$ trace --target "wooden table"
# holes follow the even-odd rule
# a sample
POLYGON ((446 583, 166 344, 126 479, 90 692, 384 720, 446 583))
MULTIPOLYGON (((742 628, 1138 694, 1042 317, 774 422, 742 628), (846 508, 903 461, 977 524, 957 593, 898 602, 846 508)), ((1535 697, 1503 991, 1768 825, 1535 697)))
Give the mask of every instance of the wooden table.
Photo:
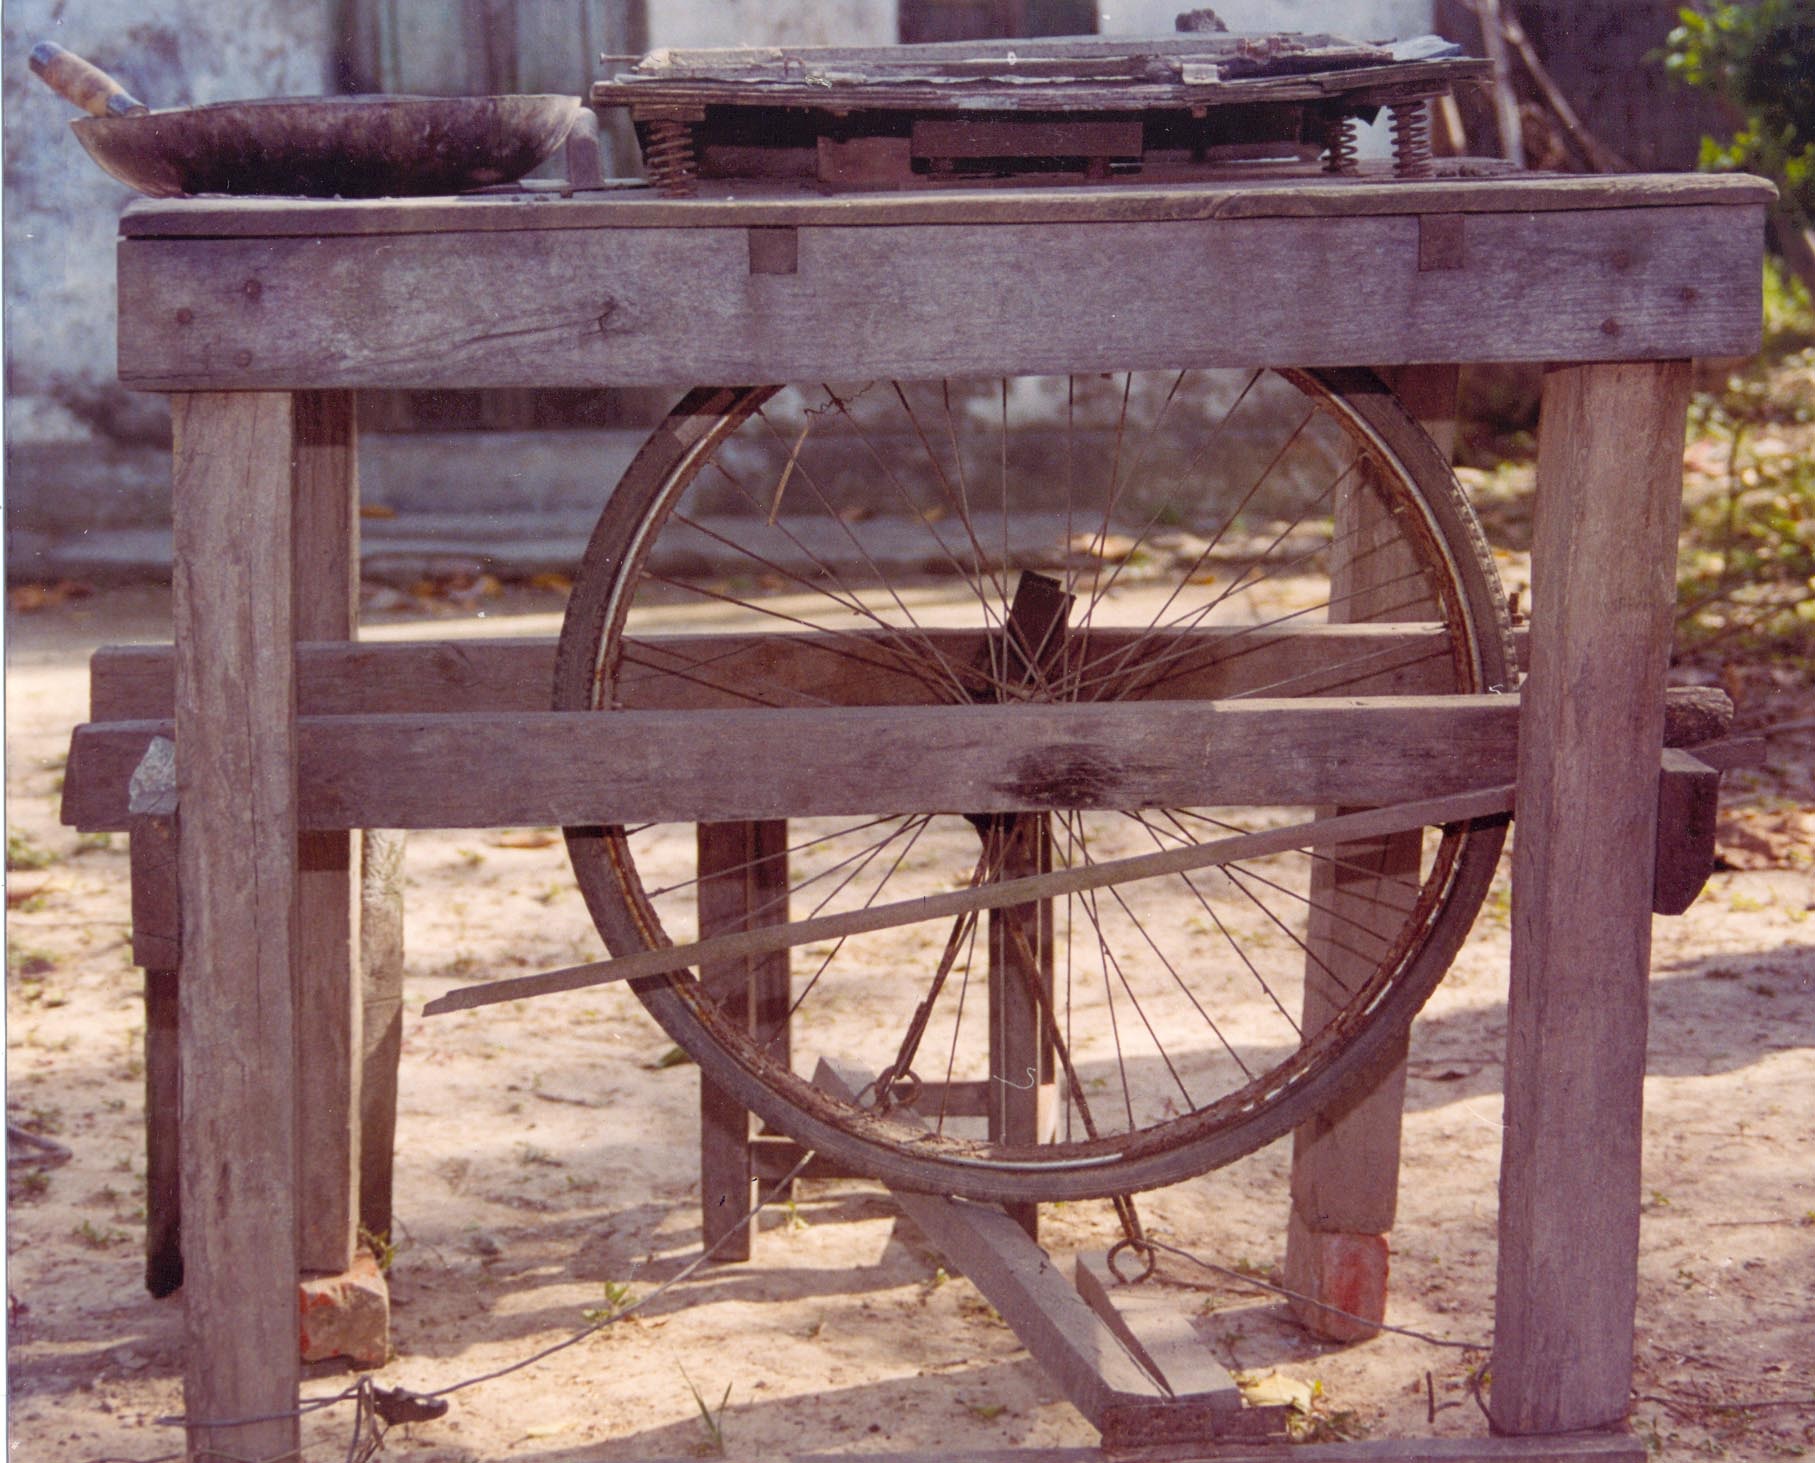
POLYGON ((354 389, 602 386, 1081 371, 1141 367, 1545 362, 1528 672, 1521 712, 1513 945, 1492 1410, 1499 1431, 1523 1435, 1605 1427, 1625 1417, 1631 1378, 1653 835, 1690 357, 1747 355, 1759 346, 1761 231, 1769 187, 1751 178, 1513 178, 1391 185, 1353 181, 665 201, 641 194, 346 203, 264 200, 139 202, 124 215, 119 256, 121 377, 126 386, 172 394, 175 425, 176 714, 184 917, 182 1024, 188 1411, 191 1455, 277 1456, 294 1444, 297 1361, 295 1274, 351 1244, 349 1092, 356 985, 346 831, 299 826, 296 643, 353 638, 357 599, 354 389), (299 1154, 312 1202, 297 1205, 299 1154))

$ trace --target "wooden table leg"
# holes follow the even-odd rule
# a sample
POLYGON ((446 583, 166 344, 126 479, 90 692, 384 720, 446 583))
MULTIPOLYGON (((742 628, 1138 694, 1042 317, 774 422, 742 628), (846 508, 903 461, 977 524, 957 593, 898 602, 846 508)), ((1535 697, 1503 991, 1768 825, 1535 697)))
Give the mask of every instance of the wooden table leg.
MULTIPOLYGON (((304 1272, 340 1273, 349 1268, 357 1241, 361 1069, 357 840, 345 831, 311 831, 300 834, 296 922, 298 1162, 298 1262, 304 1272)), ((349 640, 357 635, 359 580, 355 406, 352 392, 312 392, 294 396, 294 457, 291 478, 294 635, 297 641, 349 640)))
MULTIPOLYGON (((787 821, 763 821, 701 824, 697 827, 699 931, 702 937, 788 921, 787 821)), ((744 1261, 752 1256, 753 1227, 749 1215, 755 1200, 750 1113, 724 1090, 702 1077, 700 1094, 702 1242, 717 1261, 744 1261)), ((768 1049, 781 1063, 789 1060, 789 952, 781 951, 767 955, 712 963, 701 969, 701 977, 733 1019, 744 1019, 752 1031, 773 1036, 768 1049)))
POLYGON ((290 483, 293 436, 293 399, 281 393, 198 393, 174 397, 174 600, 181 883, 185 926, 180 996, 187 1415, 199 1422, 188 1431, 190 1456, 284 1457, 297 1447, 298 1348, 295 1183, 295 1035, 291 943, 297 864, 290 483))
MULTIPOLYGON (((1043 1121, 1052 1089, 1055 1055, 1041 1020, 1041 1001, 1051 1010, 1054 978, 1053 910, 1049 901, 989 910, 987 920, 989 1040, 990 1053, 985 1103, 990 1141, 1032 1146, 1047 1139, 1043 1121)), ((990 831, 992 863, 1003 880, 1052 871, 1052 836, 1048 814, 1035 814, 994 819, 990 831)), ((1038 1239, 1039 1205, 1029 1200, 1003 1203, 1002 1207, 1033 1241, 1038 1239)))
POLYGON ((360 1112, 358 1205, 360 1227, 384 1245, 392 1242, 394 1153, 403 1022, 404 933, 402 883, 407 834, 396 830, 366 830, 360 837, 359 867, 361 886, 359 933, 362 998, 360 1015, 363 1056, 359 1093, 360 1112))
POLYGON ((133 959, 144 971, 145 1038, 144 1043, 146 1135, 146 1288, 156 1298, 172 1294, 182 1285, 180 1117, 181 1062, 178 1013, 181 954, 180 890, 177 863, 180 836, 175 812, 174 761, 166 763, 168 802, 153 813, 135 813, 129 835, 133 959))
MULTIPOLYGON (((1287 1287, 1308 1299, 1291 1303, 1296 1320, 1317 1334, 1347 1342, 1376 1336, 1386 1308, 1390 1232, 1395 1221, 1405 1080, 1403 1043, 1342 1109, 1322 1112, 1295 1131, 1285 1272, 1287 1287)), ((1355 979, 1371 973, 1372 963, 1356 932, 1371 931, 1390 943, 1403 920, 1394 903, 1376 898, 1382 885, 1418 877, 1423 836, 1417 831, 1339 848, 1313 868, 1303 1025, 1307 1033, 1319 1029, 1340 1009, 1355 979)), ((1332 567, 1331 622, 1432 619, 1428 606, 1406 604, 1405 576, 1410 568, 1396 529, 1371 493, 1351 489, 1336 503, 1337 544, 1348 549, 1332 567)), ((1447 459, 1454 451, 1458 370, 1450 365, 1402 366, 1382 372, 1447 459)))
POLYGON ((1684 362, 1576 366, 1552 370, 1544 381, 1533 553, 1532 632, 1521 708, 1497 1298, 1490 1415, 1500 1433, 1542 1433, 1607 1426, 1624 1418, 1629 1406, 1639 1237, 1641 1132, 1655 826, 1663 690, 1670 640, 1689 366, 1684 362))

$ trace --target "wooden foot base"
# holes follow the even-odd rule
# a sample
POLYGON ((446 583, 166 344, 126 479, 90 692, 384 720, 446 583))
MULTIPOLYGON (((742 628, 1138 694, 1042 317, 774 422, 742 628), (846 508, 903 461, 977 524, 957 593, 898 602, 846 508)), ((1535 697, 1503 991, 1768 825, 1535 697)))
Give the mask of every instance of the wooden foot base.
MULTIPOLYGON (((975 1285, 1067 1399, 1101 1432, 1106 1456, 1159 1445, 1205 1445, 1217 1440, 1284 1441, 1287 1408, 1244 1408, 1233 1380, 1203 1348, 1183 1345, 1190 1332, 1159 1323, 1147 1305, 1119 1306, 1105 1256, 1087 1256, 1080 1260, 1077 1286, 1068 1283, 1023 1227, 1000 1206, 892 1189, 891 1196, 951 1267, 975 1285)), ((837 1069, 822 1060, 813 1078, 816 1086, 849 1098, 867 1085, 869 1076, 837 1069)))
POLYGON ((1312 1230, 1294 1209, 1289 1221, 1285 1287, 1306 1299, 1289 1301, 1294 1318, 1314 1335, 1341 1342, 1363 1341, 1378 1335, 1385 1316, 1390 1249, 1385 1235, 1312 1230))

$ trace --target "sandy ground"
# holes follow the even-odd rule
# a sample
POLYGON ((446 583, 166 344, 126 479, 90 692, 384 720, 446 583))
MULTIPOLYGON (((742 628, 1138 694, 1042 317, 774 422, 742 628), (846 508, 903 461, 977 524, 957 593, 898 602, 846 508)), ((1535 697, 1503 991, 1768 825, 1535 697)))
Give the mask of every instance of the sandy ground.
MULTIPOLYGON (((586 1312, 647 1294, 697 1252, 694 1071, 660 1064, 669 1042, 621 989, 500 1008, 482 1018, 419 1019, 423 1002, 465 980, 587 959, 599 950, 556 841, 489 832, 413 836, 407 862, 408 1013, 398 1141, 393 1356, 376 1380, 427 1392, 513 1365, 586 1327, 586 1312)), ((1773 770, 1737 775, 1723 845, 1731 861, 1687 917, 1656 921, 1634 1426, 1667 1458, 1766 1459, 1815 1450, 1815 896, 1809 860, 1815 741, 1805 733, 1772 741, 1773 770)), ((954 1277, 876 1187, 804 1184, 794 1204, 765 1213, 753 1262, 705 1269, 621 1321, 535 1364, 458 1392, 445 1419, 390 1431, 384 1454, 410 1460, 577 1460, 1089 1445, 1095 1436, 966 1281, 954 1277)), ((142 1007, 129 949, 125 839, 84 838, 57 825, 56 800, 69 728, 84 716, 86 651, 102 641, 167 636, 167 597, 123 590, 10 617, 7 671, 7 823, 41 867, 9 875, 8 1117, 70 1149, 65 1165, 8 1170, 9 1411, 12 1457, 45 1463, 155 1458, 181 1446, 159 1420, 181 1409, 181 1298, 153 1302, 143 1290, 142 1007)), ((1486 1345, 1491 1329, 1509 906, 1504 871, 1467 948, 1415 1030, 1390 1320, 1427 1336, 1486 1345)), ((1482 1434, 1486 1430, 1466 1380, 1486 1355, 1393 1333, 1349 1348, 1311 1341, 1274 1298, 1171 1259, 1155 1281, 1232 1369, 1312 1383, 1322 1430, 1377 1437, 1482 1434)), ((1231 1167, 1140 1201, 1150 1229, 1218 1265, 1265 1275, 1283 1255, 1288 1148, 1277 1145, 1231 1167)), ((551 599, 505 597, 450 611, 432 633, 552 634, 551 599)), ((1815 701, 1806 682, 1733 672, 1745 721, 1808 720, 1815 701)), ((1042 1236, 1059 1259, 1116 1238, 1107 1204, 1048 1208, 1042 1236)), ((342 1406, 308 1419, 308 1457, 345 1457, 352 1415, 342 1406)), ((333 1396, 348 1376, 312 1376, 305 1395, 333 1396)))

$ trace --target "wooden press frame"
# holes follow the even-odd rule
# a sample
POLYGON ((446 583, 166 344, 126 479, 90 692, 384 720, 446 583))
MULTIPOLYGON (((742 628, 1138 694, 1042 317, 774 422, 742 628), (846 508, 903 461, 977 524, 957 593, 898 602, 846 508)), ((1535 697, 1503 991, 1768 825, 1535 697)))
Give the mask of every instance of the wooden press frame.
MULTIPOLYGON (((1761 231, 1770 188, 1750 178, 1513 179, 1383 185, 1362 181, 669 202, 644 196, 336 202, 194 200, 135 204, 124 217, 119 257, 121 379, 129 387, 171 393, 175 426, 175 699, 183 917, 182 1046, 188 1415, 266 1421, 191 1429, 191 1454, 279 1455, 297 1438, 296 1273, 349 1255, 355 1220, 356 925, 346 829, 358 813, 304 820, 317 789, 299 773, 297 644, 350 665, 357 603, 355 388, 651 385, 1073 371, 1148 366, 1371 365, 1528 361, 1545 363, 1528 668, 1519 714, 1512 962, 1492 1404, 1498 1442, 1391 1452, 1392 1458, 1550 1457, 1562 1446, 1514 1439, 1618 1425, 1631 1387, 1653 842, 1690 357, 1747 355, 1759 346, 1761 231)), ((385 735, 431 735, 473 753, 501 728, 457 715, 385 735)), ((561 735, 517 717, 513 740, 561 735)))

